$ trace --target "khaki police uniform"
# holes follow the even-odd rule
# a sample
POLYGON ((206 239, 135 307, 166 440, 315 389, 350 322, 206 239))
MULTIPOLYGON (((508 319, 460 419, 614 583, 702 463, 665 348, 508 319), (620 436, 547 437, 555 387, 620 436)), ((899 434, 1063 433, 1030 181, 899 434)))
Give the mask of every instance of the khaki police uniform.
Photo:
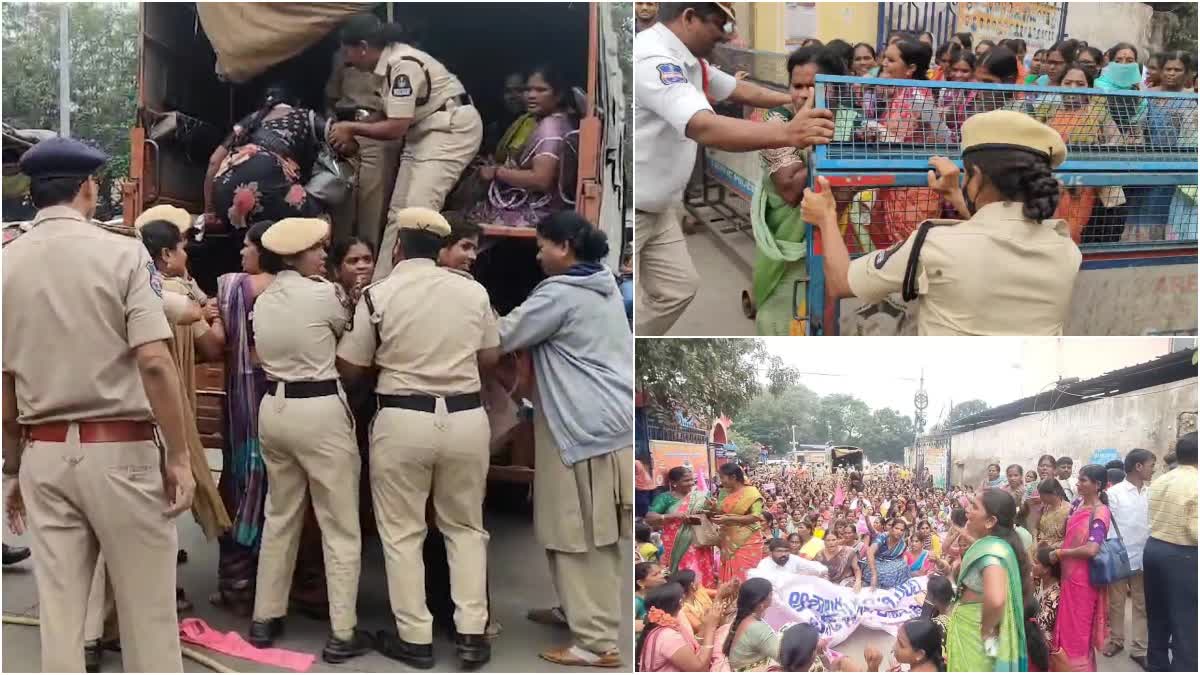
POLYGON ((738 83, 734 77, 715 68, 693 55, 672 31, 661 23, 639 32, 634 40, 635 122, 635 169, 639 179, 635 183, 635 257, 637 266, 636 331, 638 335, 664 335, 689 305, 698 288, 699 278, 690 257, 681 227, 683 195, 696 161, 697 144, 686 136, 686 127, 691 118, 702 111, 713 112, 709 97, 717 101, 728 99, 738 83), (709 90, 702 90, 706 70, 709 90))
MULTIPOLYGON (((401 143, 356 136, 359 152, 348 159, 355 169, 356 183, 353 195, 333 209, 333 236, 334 240, 355 236, 370 242, 377 250, 380 241, 397 169, 401 143)), ((361 111, 370 115, 369 120, 384 119, 384 107, 380 92, 380 75, 343 65, 340 57, 326 90, 326 98, 333 102, 335 111, 348 110, 361 111)))
MULTIPOLYGON (((254 331, 257 353, 270 383, 259 411, 259 434, 268 477, 268 491, 256 586, 254 621, 266 621, 285 616, 304 518, 310 496, 321 531, 333 637, 343 640, 352 640, 357 622, 356 607, 361 555, 358 491, 361 466, 350 408, 339 381, 335 363, 337 341, 346 327, 348 312, 335 284, 320 278, 307 278, 292 270, 284 270, 255 301, 254 331)), ((290 254, 309 247, 322 238, 329 227, 321 220, 292 218, 277 222, 263 236, 264 248, 290 254), (305 222, 320 233, 305 236, 305 222), (301 242, 298 250, 288 248, 292 237, 301 242)))
MULTIPOLYGON (((28 514, 40 604, 41 664, 44 671, 82 672, 85 617, 99 553, 104 552, 114 599, 125 629, 121 653, 126 671, 182 671, 175 602, 177 536, 174 522, 162 514, 165 505, 160 450, 154 439, 153 417, 132 349, 173 336, 162 307, 161 280, 141 242, 99 229, 68 206, 56 206, 39 211, 36 226, 5 249, 3 271, 3 369, 15 379, 19 419, 28 435, 20 470, 20 486, 28 514), (56 268, 54 284, 46 283, 45 268, 52 263, 56 268)), ((51 139, 67 151, 77 142, 51 139)), ((25 165, 36 147, 21 160, 25 165)))
MULTIPOLYGON (((901 243, 856 259, 849 265, 848 280, 853 295, 867 303, 878 303, 892 293, 902 293, 905 300, 919 299, 918 335, 1062 335, 1082 254, 1071 238, 1066 221, 1054 219, 1038 222, 1025 218, 1021 202, 992 202, 980 208, 967 221, 939 220, 928 221, 901 243)), ((1041 154, 1055 168, 1065 160, 1066 148, 1057 132, 1022 113, 1000 110, 974 116, 962 127, 962 151, 966 156, 974 149, 1008 149, 1041 154)))
MULTIPOLYGON (((481 386, 476 352, 499 346, 498 326, 485 290, 480 284, 437 265, 433 260, 413 259, 398 263, 386 279, 367 288, 355 311, 352 330, 343 337, 337 356, 362 368, 377 365, 380 409, 374 421, 371 438, 370 477, 375 513, 385 553, 389 593, 400 639, 416 644, 432 643, 432 618, 426 604, 422 543, 426 534, 426 505, 431 496, 435 521, 446 540, 457 631, 465 635, 483 635, 488 621, 486 583, 488 532, 484 529, 482 508, 489 462, 490 427, 479 397, 481 386)), ((421 227, 412 214, 419 211, 429 229, 448 237, 450 227, 440 215, 421 208, 400 212, 399 224, 408 227, 421 227)))
POLYGON ((397 213, 408 207, 424 207, 440 212, 447 196, 481 146, 483 131, 482 120, 460 81, 439 62, 426 53, 404 43, 391 43, 383 50, 374 73, 380 77, 379 92, 387 118, 412 118, 405 140, 374 275, 375 282, 386 278, 393 267, 392 254, 398 228, 397 213))

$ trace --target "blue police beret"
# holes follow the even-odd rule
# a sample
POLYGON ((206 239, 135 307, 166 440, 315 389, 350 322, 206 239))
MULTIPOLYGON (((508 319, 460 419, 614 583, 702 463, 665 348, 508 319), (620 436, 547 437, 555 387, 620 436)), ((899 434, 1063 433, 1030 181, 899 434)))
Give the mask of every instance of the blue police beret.
POLYGON ((84 177, 92 174, 104 165, 108 160, 108 156, 101 151, 79 141, 69 138, 55 137, 41 141, 23 154, 19 162, 22 173, 31 178, 53 178, 84 177))

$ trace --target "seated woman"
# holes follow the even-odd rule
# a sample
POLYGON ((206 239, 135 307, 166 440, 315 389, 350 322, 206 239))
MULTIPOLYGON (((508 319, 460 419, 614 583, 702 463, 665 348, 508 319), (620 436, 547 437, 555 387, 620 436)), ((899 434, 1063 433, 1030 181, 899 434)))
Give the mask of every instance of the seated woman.
POLYGON ((577 133, 578 121, 567 101, 570 91, 565 81, 550 66, 541 66, 532 70, 527 81, 526 102, 530 112, 537 120, 537 127, 518 152, 508 157, 503 164, 481 167, 478 172, 479 178, 490 183, 485 200, 470 211, 469 219, 476 222, 530 228, 552 213, 569 209, 573 201, 577 161, 570 145, 572 133, 577 133))
POLYGON ((241 230, 258 221, 275 221, 289 217, 316 217, 327 210, 327 206, 309 195, 305 187, 321 145, 326 140, 330 124, 321 116, 301 106, 299 98, 282 86, 274 85, 267 88, 261 108, 237 123, 228 137, 212 154, 204 181, 205 227, 220 231, 241 230))

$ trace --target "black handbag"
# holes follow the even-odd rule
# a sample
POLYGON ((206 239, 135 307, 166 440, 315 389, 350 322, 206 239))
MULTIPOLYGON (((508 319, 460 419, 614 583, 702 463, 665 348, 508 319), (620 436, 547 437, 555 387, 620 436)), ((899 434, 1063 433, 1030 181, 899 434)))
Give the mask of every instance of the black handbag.
MULTIPOLYGON (((1109 517, 1117 537, 1116 539, 1106 539, 1100 546, 1099 552, 1089 562, 1089 578, 1092 586, 1103 586, 1110 585, 1133 575, 1128 555, 1115 518, 1109 517)), ((1092 508, 1092 520, 1095 520, 1095 508, 1092 508)))

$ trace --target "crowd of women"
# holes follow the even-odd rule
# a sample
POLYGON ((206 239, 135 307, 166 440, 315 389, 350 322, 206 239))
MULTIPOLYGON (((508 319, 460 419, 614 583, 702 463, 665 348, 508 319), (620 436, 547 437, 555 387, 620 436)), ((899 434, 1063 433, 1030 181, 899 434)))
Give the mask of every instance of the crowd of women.
MULTIPOLYGON (((931 35, 894 31, 881 51, 866 43, 806 41, 787 61, 788 87, 794 102, 765 112, 767 122, 788 123, 807 102, 816 74, 873 78, 861 84, 827 84, 825 102, 835 113, 834 143, 854 144, 855 157, 866 151, 954 155, 958 151, 963 123, 972 116, 1001 109, 1025 113, 1060 133, 1070 152, 1116 147, 1152 152, 1197 146, 1196 104, 1175 97, 1123 95, 1132 91, 1186 93, 1196 90, 1196 56, 1183 50, 1149 54, 1126 42, 1102 50, 1071 38, 1029 55, 1024 39, 985 41, 973 46, 971 33, 960 33, 938 47, 931 35), (1061 88, 1096 89, 1093 94, 1066 95, 1061 88), (890 85, 887 80, 925 81, 927 86, 890 85), (976 83, 994 88, 959 88, 942 83, 976 83)), ((806 277, 804 240, 807 230, 800 202, 809 177, 804 148, 761 150, 763 176, 755 191, 751 215, 759 251, 754 278, 754 299, 761 333, 786 334, 790 327, 792 282, 806 277)), ((1194 186, 1063 186, 1048 212, 1065 221, 1076 244, 1193 239, 1195 235, 1196 194, 1194 186)), ((838 223, 849 253, 864 253, 903 241, 926 219, 970 219, 973 210, 931 177, 928 187, 834 188, 838 223)), ((947 163, 934 155, 929 161, 934 172, 943 172, 947 163)))
MULTIPOLYGON (((746 573, 768 554, 768 541, 786 539, 793 555, 824 564, 829 582, 855 588, 893 588, 916 576, 928 576, 927 593, 920 617, 904 624, 898 632, 892 660, 912 670, 997 671, 1096 670, 1096 651, 1104 645, 1108 605, 1105 587, 1091 584, 1088 565, 1105 540, 1112 520, 1105 493, 1111 477, 1103 465, 1084 465, 1070 481, 1062 473, 1063 465, 1047 454, 1027 473, 1018 465, 989 465, 987 479, 977 486, 934 487, 927 474, 916 476, 895 466, 865 474, 792 465, 761 466, 748 473, 736 464, 723 464, 717 472, 721 487, 714 497, 696 491, 694 473, 687 467, 674 467, 637 526, 636 610, 639 621, 638 668, 645 671, 708 670, 862 670, 864 665, 828 649, 812 626, 794 625, 777 630, 762 619, 773 600, 771 582, 746 573), (707 529, 711 522, 720 533, 714 542, 707 529), (1077 495, 1068 500, 1064 483, 1077 495)), ((883 658, 870 648, 864 656, 867 670, 878 670, 883 658)))

